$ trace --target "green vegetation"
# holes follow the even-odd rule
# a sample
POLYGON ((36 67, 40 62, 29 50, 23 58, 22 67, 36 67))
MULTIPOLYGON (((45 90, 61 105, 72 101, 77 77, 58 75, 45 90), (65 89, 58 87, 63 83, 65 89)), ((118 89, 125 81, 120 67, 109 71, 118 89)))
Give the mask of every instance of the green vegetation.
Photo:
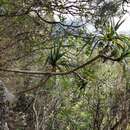
POLYGON ((130 42, 130 37, 125 34, 121 34, 117 31, 125 21, 122 17, 128 13, 126 7, 130 3, 125 0, 113 0, 109 1, 103 0, 50 0, 19 0, 15 1, 9 0, 0 0, 0 78, 6 85, 10 92, 14 94, 16 99, 13 103, 9 103, 9 113, 6 118, 9 130, 15 129, 18 130, 130 130, 130 79, 129 70, 130 42), (115 18, 120 18, 116 23, 115 18))

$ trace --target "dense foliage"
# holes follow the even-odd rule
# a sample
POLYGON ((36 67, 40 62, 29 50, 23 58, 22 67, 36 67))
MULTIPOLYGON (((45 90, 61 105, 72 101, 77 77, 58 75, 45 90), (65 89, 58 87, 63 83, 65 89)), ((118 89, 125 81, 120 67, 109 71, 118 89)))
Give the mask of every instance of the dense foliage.
POLYGON ((0 79, 4 81, 8 87, 8 88, 16 97, 15 101, 9 105, 9 108, 13 114, 12 118, 19 116, 21 119, 11 122, 13 119, 6 121, 10 130, 14 129, 21 130, 102 130, 129 130, 130 103, 129 74, 129 64, 130 42, 130 37, 117 31, 124 22, 123 16, 127 13, 127 5, 129 5, 129 1, 123 0, 16 0, 0 0, 0 79), (116 23, 114 19, 119 19, 116 23))

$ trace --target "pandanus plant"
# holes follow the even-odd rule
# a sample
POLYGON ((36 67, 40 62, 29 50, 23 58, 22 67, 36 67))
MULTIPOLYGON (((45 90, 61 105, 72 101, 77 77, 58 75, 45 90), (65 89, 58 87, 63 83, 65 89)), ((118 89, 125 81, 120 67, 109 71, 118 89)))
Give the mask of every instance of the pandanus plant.
POLYGON ((110 21, 104 25, 104 28, 102 32, 101 31, 98 37, 97 35, 97 37, 94 44, 92 48, 92 51, 96 48, 98 47, 100 51, 101 54, 106 56, 107 57, 111 58, 115 58, 119 60, 122 60, 123 58, 128 56, 130 52, 130 38, 128 36, 121 34, 118 33, 118 30, 120 26, 124 23, 124 20, 120 20, 115 24, 112 20, 110 21))
POLYGON ((62 51, 62 41, 59 40, 61 39, 56 38, 54 41, 53 46, 51 50, 49 55, 48 56, 47 60, 50 65, 52 65, 52 67, 56 67, 59 60, 64 56, 65 52, 62 51))

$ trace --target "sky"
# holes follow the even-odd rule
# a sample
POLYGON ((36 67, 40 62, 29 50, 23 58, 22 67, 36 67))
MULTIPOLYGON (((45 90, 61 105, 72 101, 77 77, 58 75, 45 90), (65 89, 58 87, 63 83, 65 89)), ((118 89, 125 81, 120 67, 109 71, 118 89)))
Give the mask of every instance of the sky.
MULTIPOLYGON (((128 12, 129 13, 126 13, 122 19, 125 19, 124 23, 122 24, 118 30, 118 32, 122 34, 126 34, 130 35, 130 4, 127 4, 125 7, 128 12)), ((116 18, 115 21, 118 21, 120 19, 116 18)))
POLYGON ((130 15, 128 14, 126 15, 125 16, 126 21, 125 19, 125 21, 121 26, 118 31, 119 33, 124 34, 129 34, 130 36, 130 15))
MULTIPOLYGON (((125 20, 123 24, 122 24, 118 30, 118 33, 123 34, 125 34, 130 35, 130 4, 127 4, 125 7, 126 10, 128 10, 128 13, 127 13, 123 16, 122 21, 124 19, 125 20)), ((72 21, 70 22, 75 21, 74 19, 76 18, 72 18, 71 14, 70 16, 68 15, 66 16, 69 22, 72 21)), ((87 29, 91 29, 87 31, 93 32, 95 30, 93 26, 89 24, 89 28, 87 29)), ((54 15, 55 20, 58 21, 59 21, 59 19, 57 15, 54 15)), ((120 18, 115 18, 115 24, 119 19, 120 18)))

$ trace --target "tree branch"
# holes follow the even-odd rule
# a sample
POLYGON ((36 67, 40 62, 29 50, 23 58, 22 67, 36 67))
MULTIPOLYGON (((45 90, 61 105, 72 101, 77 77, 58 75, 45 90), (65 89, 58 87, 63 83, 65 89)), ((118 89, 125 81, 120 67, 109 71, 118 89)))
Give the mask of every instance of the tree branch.
POLYGON ((0 71, 6 72, 19 73, 23 74, 38 75, 48 75, 52 76, 61 75, 62 76, 63 75, 67 75, 72 73, 88 65, 97 60, 102 56, 98 55, 96 56, 92 59, 81 65, 69 71, 63 72, 49 72, 35 71, 21 70, 17 69, 19 70, 12 69, 8 69, 0 68, 0 71))
POLYGON ((42 17, 37 10, 33 10, 42 21, 48 24, 57 24, 68 27, 78 28, 84 26, 86 23, 79 25, 73 25, 73 21, 71 24, 65 24, 61 22, 54 21, 50 21, 46 20, 43 18, 42 17))
POLYGON ((79 66, 69 71, 63 72, 47 72, 37 71, 33 71, 29 70, 31 71, 26 70, 12 69, 8 69, 0 68, 0 71, 6 72, 17 73, 25 74, 34 75, 46 75, 53 76, 60 75, 58 76, 62 75, 60 76, 65 75, 67 75, 72 73, 80 69, 85 67, 86 66, 99 59, 99 58, 103 58, 113 61, 120 61, 124 58, 123 57, 128 55, 130 53, 127 53, 122 56, 118 58, 114 58, 116 59, 109 57, 108 57, 104 55, 98 55, 94 57, 94 58, 79 66))

